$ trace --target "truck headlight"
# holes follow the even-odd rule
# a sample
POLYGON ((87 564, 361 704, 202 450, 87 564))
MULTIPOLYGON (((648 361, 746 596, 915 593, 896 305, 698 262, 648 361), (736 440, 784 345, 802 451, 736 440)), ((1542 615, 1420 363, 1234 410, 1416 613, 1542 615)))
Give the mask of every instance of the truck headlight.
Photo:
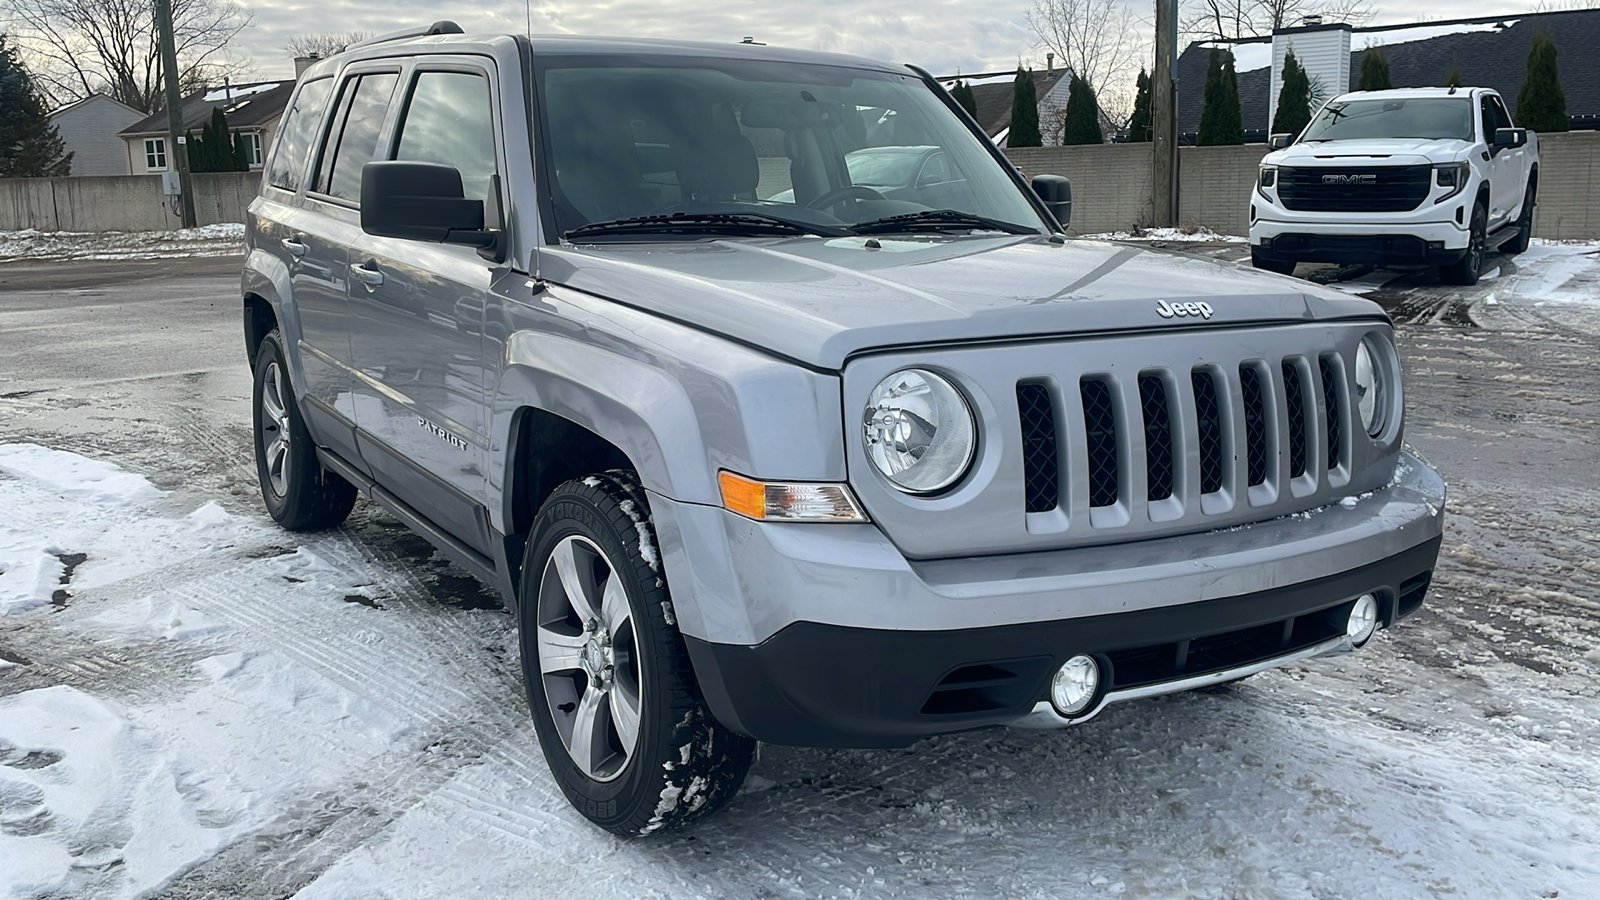
POLYGON ((1354 378, 1356 394, 1355 403, 1362 425, 1368 434, 1375 437, 1383 431, 1387 419, 1389 388, 1385 358, 1375 335, 1368 335, 1362 339, 1355 352, 1354 378))
POLYGON ((1259 171, 1257 189, 1264 199, 1272 200, 1267 194, 1267 190, 1275 187, 1277 178, 1277 165, 1262 165, 1259 171))
POLYGON ((907 493, 928 494, 942 490, 957 482, 966 472, 975 453, 976 423, 965 398, 947 379, 932 372, 915 368, 896 371, 882 380, 871 393, 863 418, 865 451, 876 468, 896 488, 907 493))
POLYGON ((1447 192, 1436 199, 1435 203, 1441 203, 1462 192, 1470 179, 1469 163, 1464 162, 1459 163, 1437 164, 1434 168, 1435 185, 1442 188, 1448 188, 1447 192))

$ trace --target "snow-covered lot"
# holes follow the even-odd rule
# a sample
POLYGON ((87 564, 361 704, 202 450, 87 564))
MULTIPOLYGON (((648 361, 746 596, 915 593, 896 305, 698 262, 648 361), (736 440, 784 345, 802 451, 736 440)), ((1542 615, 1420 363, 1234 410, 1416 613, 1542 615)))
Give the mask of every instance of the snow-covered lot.
MULTIPOLYGON (((898 752, 764 748, 745 790, 722 814, 687 831, 627 843, 595 830, 566 805, 545 769, 522 698, 513 625, 492 596, 382 513, 362 504, 344 528, 307 537, 277 531, 259 508, 248 436, 247 381, 230 260, 0 265, 0 895, 16 897, 819 897, 1600 898, 1600 487, 1600 246, 1540 244, 1470 290, 1440 288, 1423 273, 1318 270, 1309 274, 1376 297, 1397 313, 1408 372, 1410 439, 1452 482, 1444 553, 1425 609, 1359 653, 1260 675, 1233 687, 1113 707, 1089 725, 1063 732, 990 731, 928 740, 898 752)), ((1240 244, 1190 248, 1237 259, 1240 244)))

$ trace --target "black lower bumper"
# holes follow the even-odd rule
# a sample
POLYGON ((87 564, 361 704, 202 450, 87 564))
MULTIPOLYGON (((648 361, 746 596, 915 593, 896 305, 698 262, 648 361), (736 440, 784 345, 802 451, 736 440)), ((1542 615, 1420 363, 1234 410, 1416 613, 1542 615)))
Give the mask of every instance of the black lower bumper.
POLYGON ((1326 578, 1254 594, 1095 617, 952 631, 902 631, 854 628, 806 622, 791 624, 757 646, 720 644, 686 638, 698 679, 711 710, 726 727, 766 742, 804 746, 896 748, 928 735, 980 728, 1015 721, 1046 696, 1049 677, 1072 654, 1096 655, 1113 691, 1226 670, 1288 654, 1342 635, 1353 599, 1368 591, 1379 597, 1381 622, 1386 625, 1416 610, 1423 602, 1441 542, 1436 539, 1367 566, 1326 578))
POLYGON ((1447 250, 1437 242, 1429 242, 1411 235, 1334 235, 1299 233, 1279 234, 1262 244, 1252 246, 1252 254, 1258 258, 1279 262, 1370 263, 1380 265, 1448 265, 1459 261, 1467 252, 1465 248, 1447 250))

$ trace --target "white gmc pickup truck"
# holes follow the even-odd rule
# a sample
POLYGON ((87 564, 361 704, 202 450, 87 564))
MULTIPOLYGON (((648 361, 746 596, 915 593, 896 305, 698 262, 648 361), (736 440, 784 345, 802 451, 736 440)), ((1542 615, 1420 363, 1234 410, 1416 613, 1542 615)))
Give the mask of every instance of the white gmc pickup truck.
POLYGON ((1514 126, 1499 93, 1485 88, 1419 88, 1344 94, 1326 103, 1300 135, 1272 135, 1272 151, 1263 160, 1251 200, 1249 236, 1254 267, 1290 274, 1299 261, 1437 265, 1446 283, 1469 285, 1477 282, 1485 253, 1494 249, 1515 255, 1528 247, 1538 180, 1537 134, 1514 126))

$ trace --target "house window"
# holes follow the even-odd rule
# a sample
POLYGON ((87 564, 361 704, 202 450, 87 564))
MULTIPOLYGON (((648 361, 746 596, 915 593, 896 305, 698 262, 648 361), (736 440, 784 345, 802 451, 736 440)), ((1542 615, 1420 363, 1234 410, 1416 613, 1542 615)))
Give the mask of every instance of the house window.
POLYGON ((242 132, 242 137, 245 143, 249 164, 252 169, 262 167, 263 161, 262 136, 260 132, 242 132))
POLYGON ((163 170, 167 169, 166 147, 164 138, 153 138, 144 140, 144 147, 148 171, 163 170))

